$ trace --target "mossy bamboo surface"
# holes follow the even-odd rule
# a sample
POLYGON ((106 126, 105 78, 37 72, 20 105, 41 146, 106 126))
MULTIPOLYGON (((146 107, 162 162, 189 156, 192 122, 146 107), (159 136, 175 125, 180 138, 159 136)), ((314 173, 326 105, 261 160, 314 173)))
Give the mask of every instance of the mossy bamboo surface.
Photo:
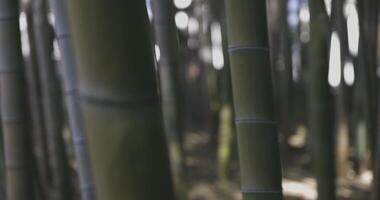
POLYGON ((75 156, 78 163, 78 171, 81 199, 84 200, 95 200, 95 190, 93 181, 92 168, 90 164, 90 159, 83 125, 82 114, 80 109, 78 91, 78 86, 75 68, 75 61, 69 28, 66 15, 66 8, 63 0, 50 0, 50 5, 55 17, 55 31, 62 58, 63 83, 65 94, 71 132, 74 145, 75 156))
POLYGON ((278 200, 282 199, 281 175, 281 165, 279 151, 277 131, 277 123, 275 119, 273 92, 273 87, 271 73, 270 56, 267 31, 266 8, 266 1, 250 0, 226 0, 227 25, 229 48, 228 48, 231 66, 233 98, 234 99, 236 123, 239 146, 239 152, 243 199, 246 200, 278 200))
POLYGON ((149 24, 144 1, 124 0, 116 0, 111 3, 103 0, 68 0, 68 6, 69 20, 77 66, 79 85, 79 92, 90 153, 91 161, 93 166, 97 200, 123 200, 127 199, 140 200, 150 200, 154 199, 173 200, 173 195, 171 177, 166 145, 161 116, 161 110, 158 99, 156 78, 152 48, 149 38, 149 24))
POLYGON ((4 133, 4 145, 6 177, 6 191, 8 200, 28 200, 33 199, 33 188, 30 141, 30 137, 27 112, 27 99, 22 55, 21 50, 21 46, 19 24, 18 2, 13 0, 2 0, 0 4, 0 78, 1 116, 4 133))

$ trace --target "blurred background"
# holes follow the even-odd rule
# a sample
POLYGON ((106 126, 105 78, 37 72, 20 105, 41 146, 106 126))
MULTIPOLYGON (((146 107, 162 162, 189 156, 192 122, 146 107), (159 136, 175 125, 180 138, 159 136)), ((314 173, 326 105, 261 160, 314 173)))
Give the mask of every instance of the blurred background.
MULTIPOLYGON (((189 199, 199 200, 204 199, 241 199, 239 191, 239 177, 236 134, 233 119, 233 112, 230 88, 228 55, 223 49, 226 44, 224 8, 223 2, 216 0, 174 0, 175 11, 175 23, 178 30, 180 45, 179 56, 181 60, 179 88, 181 88, 183 125, 184 130, 179 141, 182 149, 181 158, 183 169, 184 188, 189 199)), ((378 27, 378 8, 363 6, 364 2, 352 0, 324 0, 329 18, 329 33, 328 42, 329 64, 327 77, 333 105, 328 112, 332 116, 333 124, 329 133, 334 141, 337 191, 338 199, 369 199, 373 177, 373 169, 375 154, 371 143, 376 132, 371 127, 368 115, 377 115, 377 109, 368 103, 369 98, 377 98, 378 92, 376 88, 369 89, 369 77, 373 76, 378 82, 379 66, 379 50, 374 58, 366 54, 366 50, 359 48, 359 43, 365 43, 363 38, 367 37, 373 48, 377 49, 377 38, 380 33, 376 27, 374 36, 364 36, 365 26, 378 27), (367 19, 364 15, 371 12, 377 13, 368 24, 362 21, 367 19), (364 72, 359 69, 367 67, 374 70, 364 72)), ((285 199, 297 199, 308 200, 317 199, 317 185, 312 161, 311 144, 316 141, 310 136, 308 124, 308 77, 314 75, 307 71, 309 64, 319 57, 309 57, 308 51, 310 39, 310 16, 308 0, 267 0, 267 7, 273 74, 275 86, 276 103, 283 170, 283 187, 285 199)), ((147 0, 149 17, 152 21, 151 0, 147 0)), ((160 60, 160 48, 156 44, 156 59, 160 60)))

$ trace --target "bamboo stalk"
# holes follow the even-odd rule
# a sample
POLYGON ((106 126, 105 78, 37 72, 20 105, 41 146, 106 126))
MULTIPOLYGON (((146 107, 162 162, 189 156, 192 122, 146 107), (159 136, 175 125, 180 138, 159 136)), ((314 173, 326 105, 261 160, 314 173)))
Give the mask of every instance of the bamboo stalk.
POLYGON ((268 8, 269 41, 271 49, 271 62, 273 65, 273 72, 275 87, 275 93, 277 97, 275 103, 279 121, 279 130, 282 135, 284 140, 283 149, 286 150, 287 144, 287 140, 292 134, 292 102, 292 84, 293 84, 291 55, 291 49, 289 39, 286 8, 287 8, 287 0, 270 0, 267 2, 268 8))
POLYGON ((328 81, 328 75, 329 57, 328 53, 329 41, 329 18, 323 1, 317 0, 309 0, 310 18, 310 33, 311 35, 308 52, 309 64, 308 81, 309 122, 309 128, 312 139, 312 148, 314 168, 318 184, 318 199, 329 200, 335 199, 335 171, 333 121, 333 116, 331 113, 333 104, 328 81))
POLYGON ((44 121, 43 116, 42 103, 41 90, 39 82, 38 69, 36 54, 34 35, 33 21, 32 6, 30 1, 26 1, 22 7, 24 12, 26 16, 27 24, 27 30, 29 46, 29 55, 25 55, 25 70, 27 83, 28 89, 27 87, 29 98, 28 97, 31 116, 31 126, 33 134, 33 141, 34 157, 36 165, 38 180, 41 189, 40 194, 40 199, 46 199, 48 195, 48 190, 50 170, 48 164, 48 154, 44 121))
POLYGON ((152 48, 149 38, 149 24, 144 1, 124 0, 118 0, 111 3, 103 0, 68 0, 69 21, 77 63, 80 99, 83 112, 83 116, 94 174, 96 190, 96 195, 99 200, 123 200, 127 199, 140 200, 162 199, 173 200, 173 193, 165 137, 163 130, 160 105, 158 99, 156 78, 152 48))
POLYGON ((275 121, 274 108, 273 89, 271 73, 269 48, 267 30, 266 5, 266 1, 238 0, 227 0, 226 2, 228 39, 229 43, 229 53, 231 65, 232 85, 235 109, 237 130, 239 146, 239 152, 243 199, 246 200, 278 200, 282 199, 281 177, 281 167, 277 131, 277 122, 275 121))
POLYGON ((2 0, 0 4, 0 76, 1 118, 3 126, 4 134, 5 164, 6 174, 6 191, 8 200, 28 200, 33 199, 33 188, 31 159, 29 126, 27 120, 27 103, 23 65, 20 40, 18 4, 17 1, 9 0, 2 0))
MULTIPOLYGON (((364 34, 369 34, 364 36, 363 40, 367 39, 368 43, 367 51, 365 54, 368 56, 367 53, 370 54, 368 58, 370 63, 368 67, 372 68, 373 72, 377 73, 379 62, 379 57, 378 53, 380 52, 379 46, 380 36, 380 5, 379 1, 373 1, 371 2, 366 2, 368 10, 366 12, 368 22, 367 29, 364 34)), ((376 97, 373 102, 376 106, 371 108, 376 108, 376 113, 374 110, 370 110, 374 113, 373 117, 375 129, 374 132, 375 139, 374 144, 374 152, 372 152, 372 158, 374 158, 374 162, 373 175, 374 173, 373 187, 371 197, 372 200, 376 200, 380 198, 380 157, 379 159, 380 151, 380 127, 379 123, 380 117, 380 108, 379 104, 380 94, 380 89, 379 85, 380 83, 378 77, 375 73, 372 77, 375 76, 375 88, 377 93, 375 93, 376 97)))
POLYGON ((45 0, 33 0, 32 4, 33 12, 34 33, 36 45, 37 59, 40 77, 40 82, 42 93, 43 108, 45 121, 45 127, 48 144, 49 156, 49 165, 51 172, 51 177, 50 194, 49 199, 56 200, 68 200, 72 198, 72 188, 70 178, 68 160, 66 153, 63 137, 63 114, 61 96, 60 84, 53 57, 53 32, 47 20, 47 6, 45 0))
POLYGON ((182 137, 183 131, 181 103, 180 78, 179 48, 177 30, 174 19, 174 12, 175 10, 173 1, 169 0, 154 0, 152 3, 153 9, 155 36, 156 42, 160 49, 159 70, 162 105, 164 120, 164 125, 169 143, 170 150, 172 157, 172 168, 174 175, 176 186, 178 186, 177 191, 181 192, 180 196, 185 196, 184 176, 184 172, 183 158, 184 152, 182 144, 182 137))
POLYGON ((75 72, 75 59, 72 50, 71 38, 66 15, 66 9, 63 0, 50 0, 50 5, 55 17, 55 31, 62 58, 63 70, 63 83, 65 93, 71 131, 76 159, 78 163, 78 169, 81 199, 84 200, 95 200, 95 191, 91 165, 90 164, 90 159, 82 119, 82 114, 80 109, 77 78, 75 72))

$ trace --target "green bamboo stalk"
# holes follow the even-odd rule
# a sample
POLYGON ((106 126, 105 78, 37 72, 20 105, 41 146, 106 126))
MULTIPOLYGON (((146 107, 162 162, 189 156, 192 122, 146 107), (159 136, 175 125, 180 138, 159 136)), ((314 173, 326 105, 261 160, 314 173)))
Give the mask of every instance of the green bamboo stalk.
POLYGON ((164 132, 162 124, 161 111, 158 99, 156 78, 152 48, 149 37, 149 24, 144 1, 118 0, 111 3, 103 0, 68 0, 69 21, 77 64, 80 97, 91 160, 94 172, 97 200, 123 200, 127 199, 140 200, 148 200, 155 199, 170 200, 174 198, 164 132))
POLYGON ((1 117, 4 133, 5 166, 6 170, 6 192, 8 200, 28 200, 33 199, 33 187, 30 144, 30 137, 29 128, 27 120, 27 103, 24 74, 23 61, 21 50, 19 23, 18 2, 13 0, 2 0, 0 4, 0 77, 1 117))
POLYGON ((64 86, 63 90, 65 91, 67 107, 69 116, 69 120, 74 146, 75 155, 78 162, 78 170, 81 198, 83 200, 95 200, 95 191, 91 165, 90 164, 90 159, 82 119, 82 114, 80 109, 77 78, 75 72, 75 59, 72 50, 71 38, 66 15, 66 8, 62 0, 50 0, 50 5, 55 17, 55 31, 62 58, 62 63, 63 67, 62 71, 64 86))
POLYGON ((332 100, 328 81, 329 53, 329 37, 330 33, 329 26, 329 18, 327 14, 324 2, 319 0, 309 0, 310 20, 310 41, 308 49, 309 58, 308 91, 309 113, 309 119, 308 123, 311 136, 314 169, 318 184, 318 199, 323 200, 331 200, 335 199, 335 189, 334 138, 333 129, 332 100))
POLYGON ((174 12, 175 10, 173 1, 169 0, 154 0, 152 3, 153 9, 155 36, 156 42, 160 49, 159 71, 163 114, 164 118, 164 125, 169 142, 170 150, 172 157, 172 169, 174 173, 175 180, 178 191, 184 191, 184 176, 183 172, 184 168, 183 161, 183 156, 182 137, 183 131, 181 111, 180 80, 179 67, 180 69, 179 58, 179 47, 177 30, 174 19, 174 12))
POLYGON ((51 172, 51 179, 49 199, 56 200, 70 200, 72 197, 72 190, 69 171, 68 159, 66 153, 63 137, 63 114, 61 96, 60 84, 53 57, 53 34, 52 29, 47 20, 47 6, 45 0, 33 0, 32 4, 33 14, 34 33, 36 45, 37 59, 40 77, 40 82, 42 93, 43 108, 45 123, 45 127, 48 144, 49 156, 49 165, 51 172))
POLYGON ((239 146, 239 151, 242 185, 243 200, 278 200, 282 199, 281 177, 281 167, 277 131, 277 123, 275 120, 273 90, 270 62, 270 56, 267 31, 266 5, 266 1, 240 0, 227 0, 226 4, 228 40, 229 44, 229 53, 231 65, 232 85, 235 109, 237 130, 239 146))

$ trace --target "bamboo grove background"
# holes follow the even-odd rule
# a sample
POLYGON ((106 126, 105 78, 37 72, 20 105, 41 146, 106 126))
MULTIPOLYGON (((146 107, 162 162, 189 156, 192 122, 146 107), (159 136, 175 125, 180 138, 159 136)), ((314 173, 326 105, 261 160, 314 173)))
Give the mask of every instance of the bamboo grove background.
POLYGON ((380 2, 376 0, 136 0, 0 0, 0 200, 258 200, 380 200, 380 2))

